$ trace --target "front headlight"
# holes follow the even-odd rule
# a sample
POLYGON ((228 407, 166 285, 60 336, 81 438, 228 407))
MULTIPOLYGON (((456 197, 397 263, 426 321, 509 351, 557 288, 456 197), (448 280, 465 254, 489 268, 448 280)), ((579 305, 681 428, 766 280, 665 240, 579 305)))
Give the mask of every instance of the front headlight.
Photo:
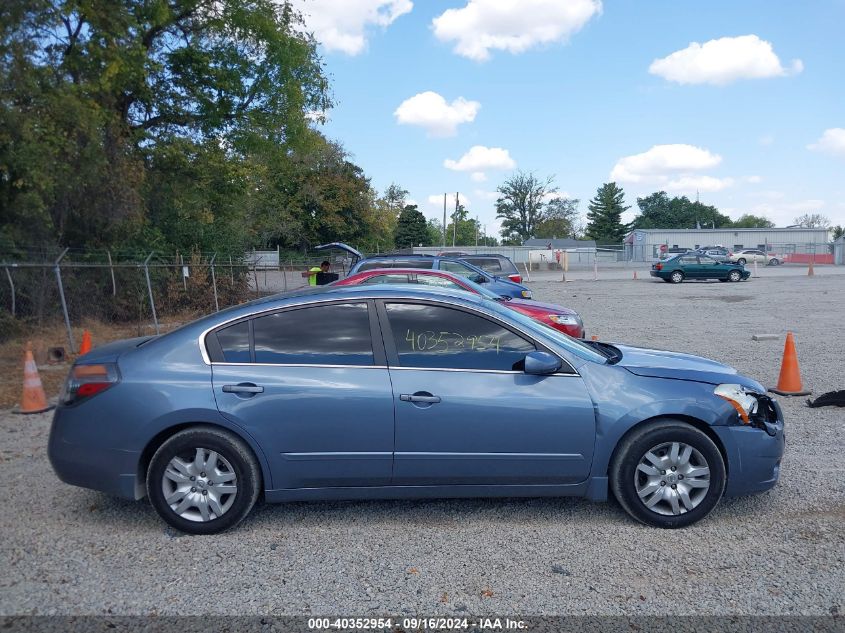
POLYGON ((574 315, 554 314, 550 314, 546 317, 554 323, 562 325, 572 325, 574 326, 579 324, 577 317, 574 315))
POLYGON ((726 400, 736 409, 739 416, 743 423, 747 424, 751 423, 749 417, 757 412, 758 402, 757 398, 746 390, 742 385, 736 384, 720 384, 714 390, 714 394, 726 400))
POLYGON ((521 293, 522 298, 526 299, 530 299, 532 298, 532 294, 530 290, 522 290, 521 293))

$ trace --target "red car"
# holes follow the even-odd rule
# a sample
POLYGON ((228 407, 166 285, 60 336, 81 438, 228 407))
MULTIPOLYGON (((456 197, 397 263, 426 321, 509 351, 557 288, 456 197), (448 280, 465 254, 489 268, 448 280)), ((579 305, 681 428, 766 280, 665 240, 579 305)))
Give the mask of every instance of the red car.
POLYGON ((581 318, 574 310, 552 304, 548 304, 530 300, 502 297, 466 278, 446 271, 409 268, 382 268, 368 270, 352 275, 331 285, 394 284, 420 284, 443 288, 449 288, 481 295, 501 303, 535 320, 573 337, 583 338, 584 330, 581 318))

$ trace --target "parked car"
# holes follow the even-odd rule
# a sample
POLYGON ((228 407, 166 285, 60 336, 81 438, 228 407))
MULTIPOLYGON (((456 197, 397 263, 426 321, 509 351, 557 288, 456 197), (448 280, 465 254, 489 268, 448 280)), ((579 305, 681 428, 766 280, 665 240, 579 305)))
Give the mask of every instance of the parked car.
POLYGON ((579 314, 573 310, 561 306, 534 301, 500 296, 460 275, 439 270, 401 269, 391 268, 387 269, 373 269, 350 276, 334 283, 337 285, 413 284, 466 291, 492 300, 501 302, 507 307, 522 313, 533 319, 576 338, 584 338, 584 329, 582 320, 579 314))
POLYGON ((671 283, 680 283, 685 280, 716 279, 723 282, 727 281, 736 282, 747 279, 750 275, 750 271, 746 270, 742 265, 717 261, 708 256, 691 253, 678 255, 664 261, 653 264, 649 274, 671 283))
MULTIPOLYGON (((343 499, 521 496, 580 496, 604 501, 611 492, 632 517, 651 526, 676 529, 703 519, 723 497, 767 490, 776 484, 785 442, 782 411, 762 385, 725 365, 700 357, 569 338, 497 302, 463 292, 382 285, 318 287, 261 299, 216 313, 160 336, 131 339, 96 348, 75 360, 53 418, 48 445, 49 460, 61 481, 130 499, 148 498, 163 520, 180 531, 213 535, 241 522, 260 496, 266 502, 343 499)), ((57 503, 73 504, 75 497, 59 494, 57 503)))
POLYGON ((783 261, 774 255, 770 255, 759 249, 743 249, 732 253, 729 257, 729 261, 743 265, 753 262, 762 263, 766 265, 779 265, 783 261))
POLYGON ((494 275, 462 260, 447 257, 417 254, 415 255, 381 255, 372 257, 359 261, 350 271, 350 275, 378 268, 412 268, 434 270, 443 270, 463 276, 478 284, 484 284, 488 289, 497 294, 505 297, 531 299, 532 291, 520 283, 516 283, 505 277, 494 275))

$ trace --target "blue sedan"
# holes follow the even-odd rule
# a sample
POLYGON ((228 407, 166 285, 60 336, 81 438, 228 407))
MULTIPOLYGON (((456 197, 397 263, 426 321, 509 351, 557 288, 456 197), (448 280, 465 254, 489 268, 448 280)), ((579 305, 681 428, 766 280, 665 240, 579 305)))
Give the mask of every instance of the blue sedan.
POLYGON ((782 410, 759 383, 718 362, 688 355, 575 339, 477 295, 402 286, 323 287, 267 298, 223 311, 159 337, 125 340, 97 348, 74 363, 53 419, 48 450, 53 469, 64 482, 132 499, 148 498, 163 520, 179 530, 199 534, 216 533, 240 523, 260 497, 270 503, 298 500, 576 495, 604 501, 611 493, 632 517, 653 527, 680 528, 704 518, 723 497, 770 489, 777 482, 784 441, 782 410))

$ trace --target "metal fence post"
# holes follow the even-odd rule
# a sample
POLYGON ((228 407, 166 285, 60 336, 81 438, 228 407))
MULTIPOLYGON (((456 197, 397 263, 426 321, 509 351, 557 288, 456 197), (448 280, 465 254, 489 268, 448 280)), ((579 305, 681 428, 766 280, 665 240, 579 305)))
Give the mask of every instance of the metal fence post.
POLYGON ((68 336, 68 339, 71 352, 76 349, 71 327, 69 317, 63 286, 60 267, 60 263, 67 253, 69 249, 65 248, 54 263, 54 270, 57 280, 61 303, 68 336))
POLYGON ((160 333, 158 321, 155 306, 149 271, 149 262, 155 252, 151 252, 145 260, 144 263, 144 267, 150 302, 151 306, 152 314, 154 321, 155 331, 157 335, 160 333))
POLYGON ((112 259, 110 252, 107 249, 107 253, 113 288, 113 296, 116 296, 116 283, 114 269, 112 259))
POLYGON ((11 291, 11 311, 12 317, 16 317, 16 305, 15 288, 13 280, 8 267, 5 267, 5 271, 10 285, 11 291))
POLYGON ((210 261, 209 265, 210 265, 212 281, 215 307, 215 311, 219 312, 218 294, 217 290, 214 263, 217 253, 214 253, 210 261))

